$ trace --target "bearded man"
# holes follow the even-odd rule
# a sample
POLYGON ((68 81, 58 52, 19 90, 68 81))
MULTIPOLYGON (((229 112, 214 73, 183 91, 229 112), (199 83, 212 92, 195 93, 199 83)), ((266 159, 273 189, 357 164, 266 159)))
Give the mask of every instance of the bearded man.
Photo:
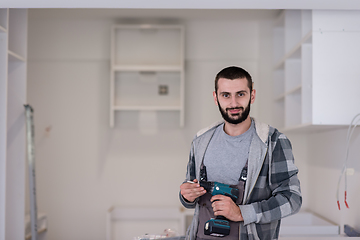
POLYGON ((186 233, 186 240, 209 240, 220 239, 216 234, 210 235, 205 231, 207 221, 218 216, 222 216, 229 222, 230 232, 221 239, 231 240, 251 240, 256 239, 267 240, 278 239, 281 219, 295 213, 300 209, 302 202, 300 183, 297 176, 298 170, 294 163, 291 144, 288 138, 273 127, 256 120, 250 116, 250 106, 254 103, 256 94, 250 74, 245 70, 239 67, 231 66, 220 71, 215 78, 215 90, 213 94, 214 100, 224 120, 198 132, 192 142, 185 181, 180 185, 180 202, 187 208, 195 208, 193 220, 186 233), (208 182, 216 182, 236 187, 239 191, 239 197, 236 202, 229 196, 221 194, 213 195, 200 185, 200 177, 205 174, 208 182))

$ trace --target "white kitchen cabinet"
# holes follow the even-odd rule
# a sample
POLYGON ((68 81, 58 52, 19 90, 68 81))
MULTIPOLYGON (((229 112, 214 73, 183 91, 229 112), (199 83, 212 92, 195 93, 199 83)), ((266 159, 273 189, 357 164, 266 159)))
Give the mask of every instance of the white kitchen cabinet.
POLYGON ((26 150, 24 106, 26 102, 26 68, 27 64, 26 60, 27 56, 27 9, 6 9, 2 8, 0 11, 0 240, 9 239, 25 239, 24 232, 18 229, 24 229, 25 195, 25 176, 26 150))
POLYGON ((298 130, 302 131, 332 128, 336 126, 348 125, 356 114, 360 112, 360 69, 357 65, 360 61, 360 11, 312 10, 285 10, 280 15, 274 25, 274 68, 273 72, 274 88, 273 108, 275 125, 283 131, 298 130))
POLYGON ((179 112, 179 122, 180 126, 184 126, 184 31, 183 26, 177 25, 151 25, 143 24, 141 25, 116 25, 112 27, 111 44, 111 63, 110 96, 110 127, 114 126, 115 111, 175 111, 179 112))

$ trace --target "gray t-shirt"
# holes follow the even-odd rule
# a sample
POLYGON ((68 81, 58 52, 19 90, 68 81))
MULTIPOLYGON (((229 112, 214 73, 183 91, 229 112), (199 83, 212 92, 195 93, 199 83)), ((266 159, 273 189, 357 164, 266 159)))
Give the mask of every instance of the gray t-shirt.
POLYGON ((208 181, 214 181, 226 184, 234 185, 238 184, 239 178, 242 170, 245 165, 248 158, 249 150, 252 136, 255 131, 254 121, 252 121, 250 128, 244 133, 240 135, 236 136, 231 136, 224 132, 224 124, 219 125, 216 130, 210 142, 205 154, 204 159, 204 165, 206 166, 207 174, 208 181))
MULTIPOLYGON (((208 181, 214 181, 231 185, 238 185, 241 172, 247 161, 248 157, 252 135, 254 134, 255 130, 254 122, 252 121, 250 128, 243 134, 236 136, 230 136, 224 132, 224 124, 219 125, 215 131, 204 156, 204 164, 206 167, 208 181)), ((210 202, 211 194, 207 193, 201 197, 199 201, 200 207, 199 226, 197 234, 197 240, 218 240, 218 237, 209 236, 204 234, 204 225, 210 218, 214 218, 212 207, 210 202)), ((230 221, 230 234, 220 239, 235 240, 239 239, 239 226, 237 223, 230 221)))

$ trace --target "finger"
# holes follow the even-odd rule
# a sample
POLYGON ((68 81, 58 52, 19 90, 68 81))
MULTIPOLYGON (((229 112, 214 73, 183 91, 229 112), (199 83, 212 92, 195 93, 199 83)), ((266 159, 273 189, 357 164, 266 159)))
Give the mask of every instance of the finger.
POLYGON ((213 196, 210 200, 212 202, 222 200, 224 196, 222 195, 217 195, 213 196))
POLYGON ((183 183, 180 187, 181 190, 192 189, 199 188, 200 186, 199 184, 195 183, 183 183))
POLYGON ((184 197, 185 195, 193 197, 198 197, 206 193, 206 191, 202 188, 190 188, 188 189, 183 189, 182 188, 181 193, 184 197))

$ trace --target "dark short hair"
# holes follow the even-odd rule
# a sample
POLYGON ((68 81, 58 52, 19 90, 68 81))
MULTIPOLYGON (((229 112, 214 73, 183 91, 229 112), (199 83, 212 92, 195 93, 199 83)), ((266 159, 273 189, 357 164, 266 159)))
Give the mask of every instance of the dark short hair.
POLYGON ((229 79, 232 80, 237 79, 241 79, 246 78, 248 82, 248 86, 250 90, 250 94, 252 91, 252 86, 253 84, 251 75, 245 70, 242 68, 234 66, 230 66, 223 69, 216 75, 215 82, 215 93, 217 93, 218 87, 218 80, 221 78, 229 79))

